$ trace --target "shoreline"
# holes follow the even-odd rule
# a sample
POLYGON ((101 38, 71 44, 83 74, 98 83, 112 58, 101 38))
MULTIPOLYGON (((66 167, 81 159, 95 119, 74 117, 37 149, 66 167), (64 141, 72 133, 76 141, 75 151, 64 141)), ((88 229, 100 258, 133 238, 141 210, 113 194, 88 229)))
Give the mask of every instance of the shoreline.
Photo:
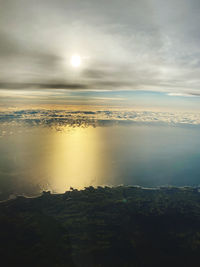
MULTIPOLYGON (((193 191, 199 193, 200 193, 200 186, 174 186, 168 185, 153 187, 148 187, 136 185, 125 185, 111 186, 105 185, 107 186, 91 186, 85 187, 82 189, 78 189, 74 188, 72 189, 80 192, 83 191, 88 188, 92 188, 96 189, 100 188, 103 189, 108 188, 112 189, 117 188, 129 188, 147 190, 153 191, 166 190, 184 190, 193 191)), ((23 197, 23 198, 32 199, 40 197, 45 194, 47 193, 53 196, 54 195, 59 195, 61 196, 67 193, 72 191, 72 190, 68 190, 62 193, 52 192, 54 191, 49 190, 45 190, 35 195, 19 194, 12 194, 6 199, 0 200, 0 203, 6 202, 12 200, 23 197)))

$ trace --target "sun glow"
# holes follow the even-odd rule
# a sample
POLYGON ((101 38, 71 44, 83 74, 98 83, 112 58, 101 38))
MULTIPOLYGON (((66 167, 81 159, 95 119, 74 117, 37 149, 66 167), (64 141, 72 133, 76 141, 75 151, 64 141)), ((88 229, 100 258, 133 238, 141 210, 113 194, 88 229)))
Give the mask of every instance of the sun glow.
POLYGON ((72 66, 75 68, 80 67, 81 63, 81 57, 78 55, 74 55, 72 56, 70 61, 72 66))

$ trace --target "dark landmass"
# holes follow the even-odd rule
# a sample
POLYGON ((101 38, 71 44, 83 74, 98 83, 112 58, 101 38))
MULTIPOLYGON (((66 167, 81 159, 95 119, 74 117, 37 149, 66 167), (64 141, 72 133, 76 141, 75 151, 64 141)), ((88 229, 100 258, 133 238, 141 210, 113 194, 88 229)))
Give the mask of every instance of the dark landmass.
POLYGON ((105 266, 114 267, 173 266, 186 266, 191 267, 200 266, 200 194, 197 188, 164 188, 156 190, 146 190, 141 188, 120 186, 115 188, 103 187, 96 188, 90 187, 80 191, 73 189, 63 194, 51 194, 45 191, 42 196, 35 198, 18 197, 0 204, 0 257, 2 266, 44 266, 95 267, 105 266))

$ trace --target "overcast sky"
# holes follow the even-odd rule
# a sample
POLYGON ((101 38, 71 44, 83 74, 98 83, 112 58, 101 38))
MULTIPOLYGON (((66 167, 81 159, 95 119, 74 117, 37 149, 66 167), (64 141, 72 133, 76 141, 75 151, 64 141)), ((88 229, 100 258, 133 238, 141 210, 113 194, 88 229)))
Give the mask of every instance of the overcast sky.
POLYGON ((199 29, 200 21, 200 0, 194 0, 100 0, 86 0, 0 0, 0 89, 39 88, 43 91, 47 88, 94 90, 146 90, 166 92, 172 95, 200 95, 200 33, 199 29), (79 54, 82 62, 80 68, 73 68, 70 64, 70 59, 73 54, 79 54))

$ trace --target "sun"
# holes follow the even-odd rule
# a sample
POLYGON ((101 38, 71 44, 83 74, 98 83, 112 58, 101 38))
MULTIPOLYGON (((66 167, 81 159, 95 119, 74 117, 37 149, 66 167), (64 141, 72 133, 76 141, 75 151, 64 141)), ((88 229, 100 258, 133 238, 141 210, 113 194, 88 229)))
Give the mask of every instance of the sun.
POLYGON ((80 67, 81 63, 81 57, 78 55, 72 55, 71 58, 70 62, 72 66, 72 67, 76 68, 80 67))

